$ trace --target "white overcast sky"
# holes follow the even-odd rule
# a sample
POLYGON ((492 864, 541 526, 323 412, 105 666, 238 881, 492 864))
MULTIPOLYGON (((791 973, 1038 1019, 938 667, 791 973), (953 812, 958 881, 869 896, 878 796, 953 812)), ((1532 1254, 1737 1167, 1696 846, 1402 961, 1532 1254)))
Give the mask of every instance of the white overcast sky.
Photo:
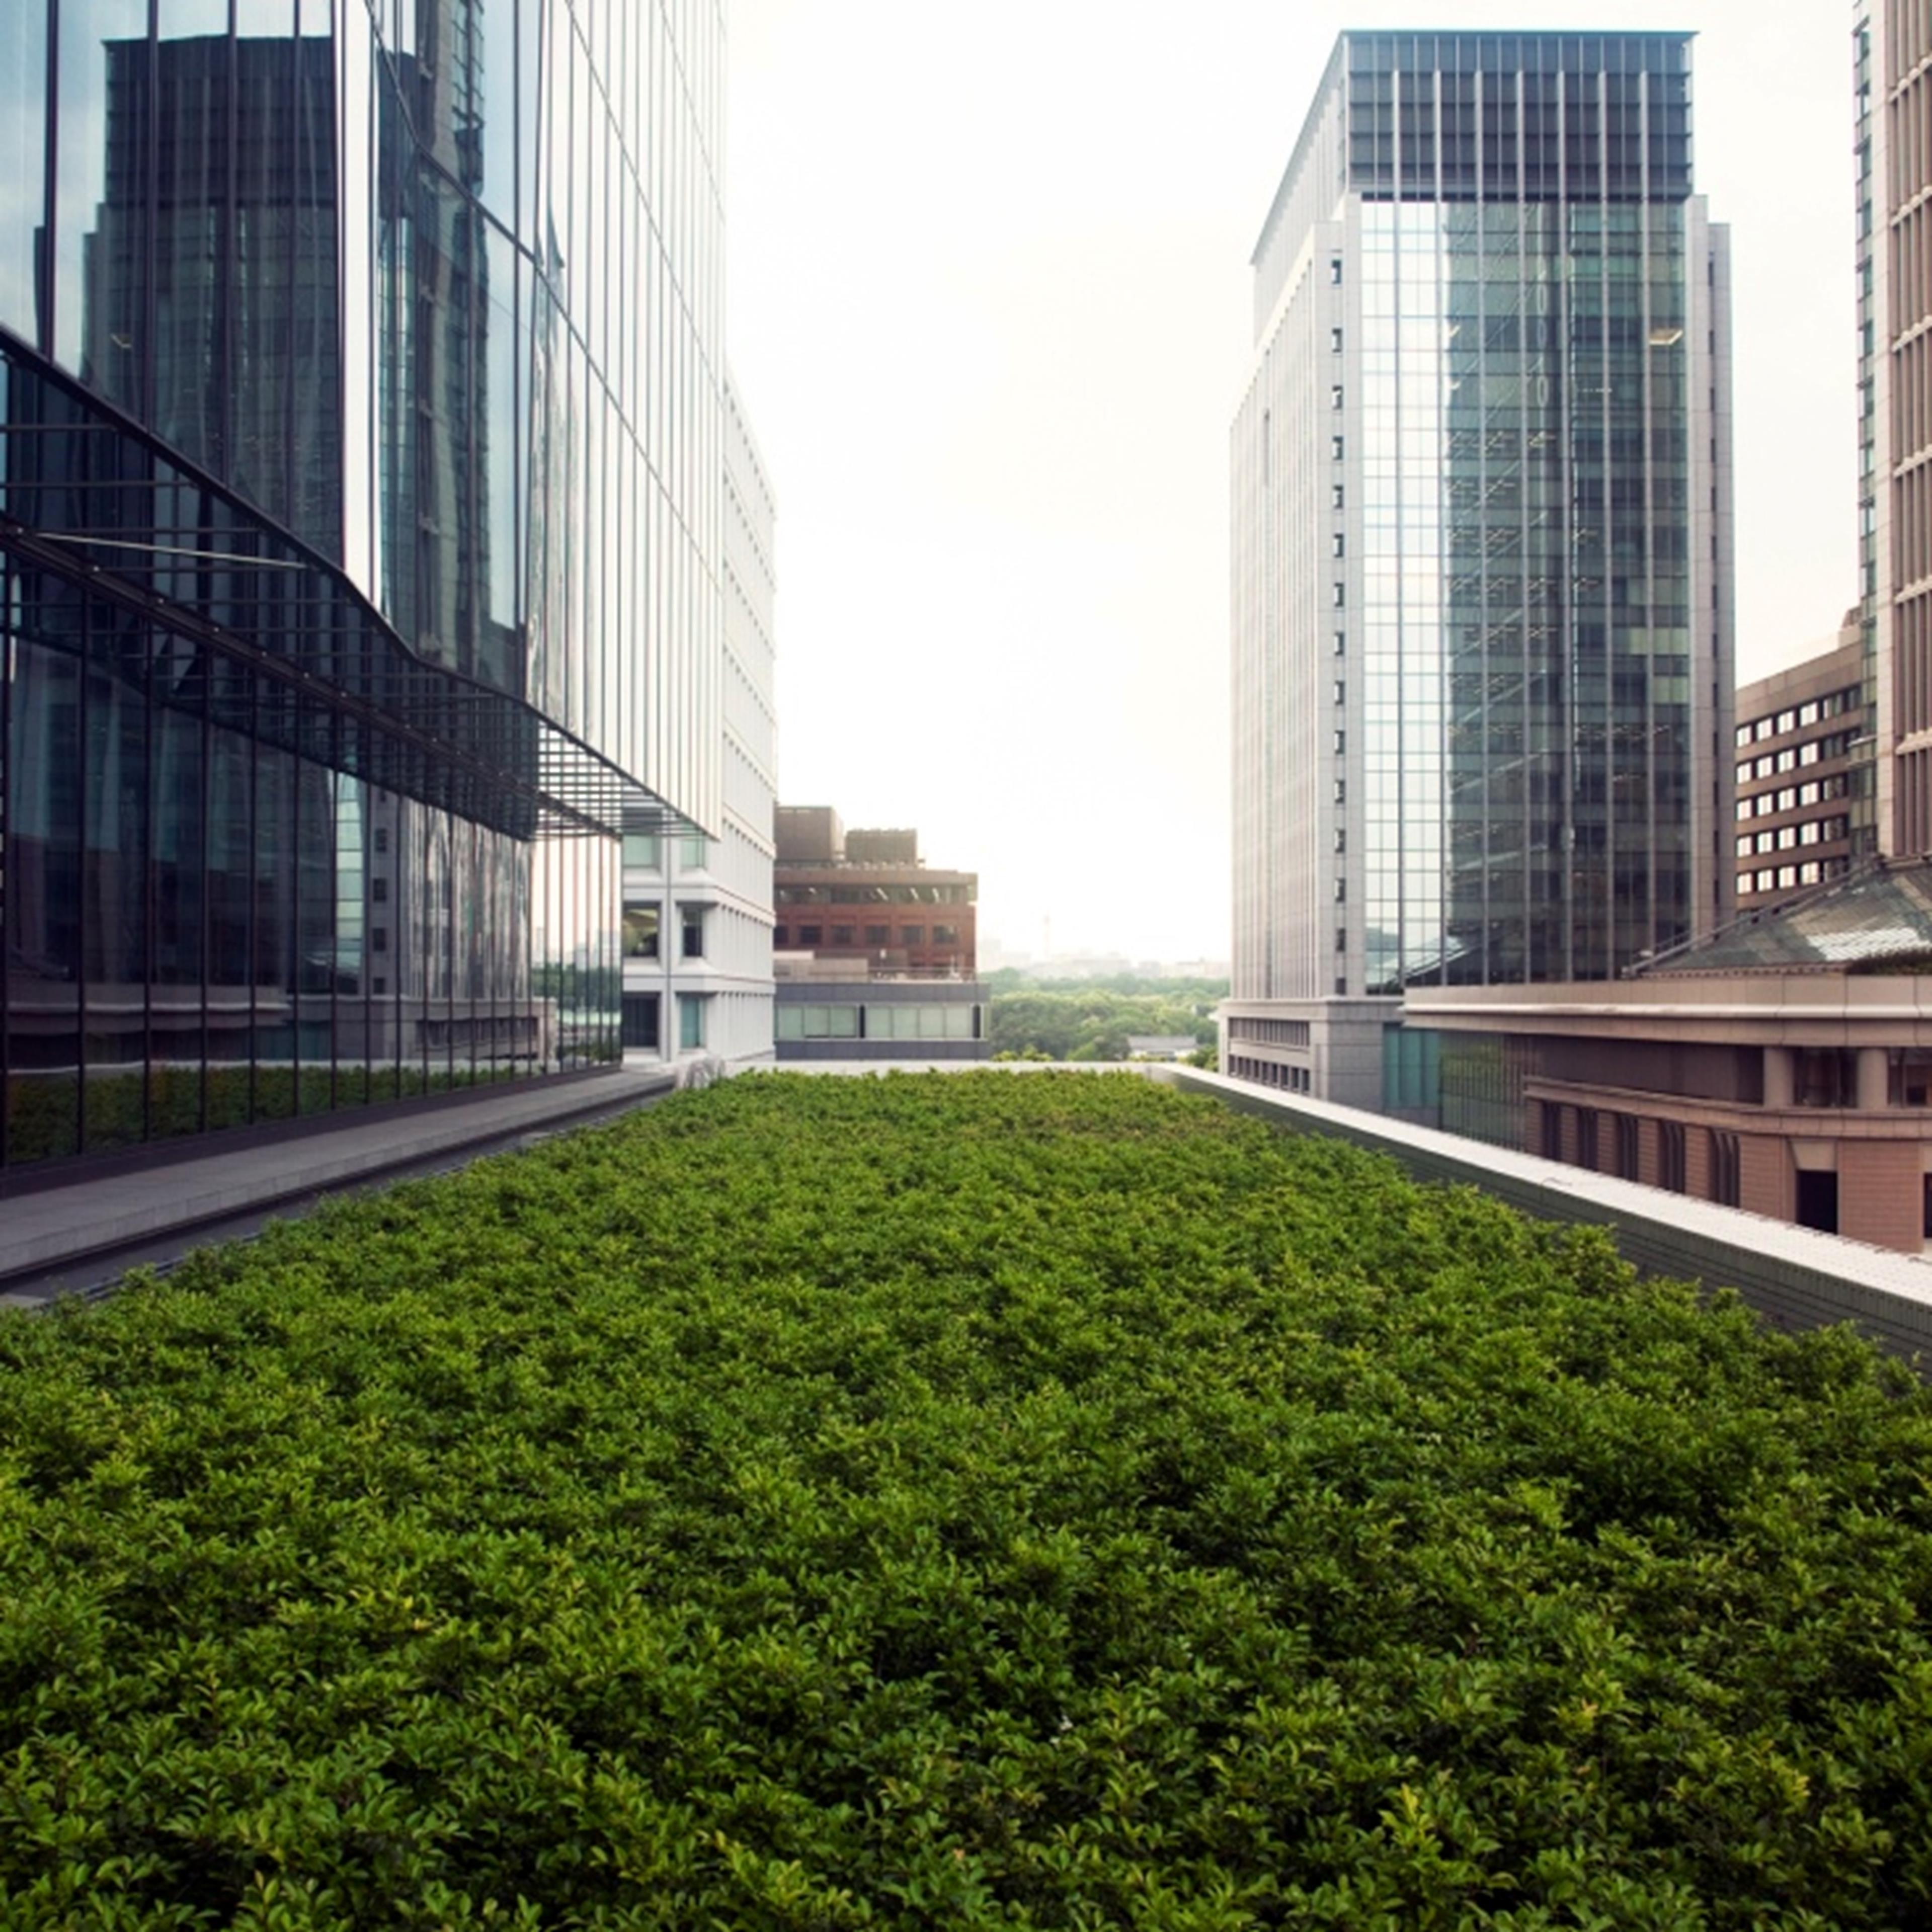
POLYGON ((978 870, 982 934, 1038 953, 1082 950, 1170 961, 1228 953, 1227 436, 1251 355, 1249 256, 1336 33, 1344 26, 1694 29, 1696 184, 1734 244, 1739 676, 1754 676, 1802 656, 1832 631, 1856 589, 1850 6, 1835 0, 1624 0, 1618 6, 1414 1, 1379 16, 1314 0, 730 0, 728 334, 732 361, 777 493, 781 799, 836 806, 848 825, 916 825, 928 861, 978 870))

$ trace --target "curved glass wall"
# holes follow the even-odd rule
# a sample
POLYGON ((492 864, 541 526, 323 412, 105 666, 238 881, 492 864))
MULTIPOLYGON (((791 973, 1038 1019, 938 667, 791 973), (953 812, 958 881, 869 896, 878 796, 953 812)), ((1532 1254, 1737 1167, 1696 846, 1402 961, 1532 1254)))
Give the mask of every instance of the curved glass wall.
POLYGON ((1 1165, 611 1056, 617 1050, 621 830, 716 822, 722 482, 722 15, 557 0, 409 0, 376 10, 326 0, 22 0, 0 11, 0 350, 4 356, 0 574, 0 910, 7 940, 0 1026, 8 1084, 1 1165))

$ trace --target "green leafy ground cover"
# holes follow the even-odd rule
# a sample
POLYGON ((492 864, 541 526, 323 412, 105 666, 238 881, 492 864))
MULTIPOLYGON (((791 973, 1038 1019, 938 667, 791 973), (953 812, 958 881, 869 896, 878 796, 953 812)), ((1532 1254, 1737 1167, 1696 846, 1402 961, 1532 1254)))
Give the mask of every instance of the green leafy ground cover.
POLYGON ((1240 1928, 1923 1926, 1932 1910, 1932 1397, 1844 1334, 1772 1338, 1739 1307, 1630 1280, 1600 1240, 1533 1226, 1472 1195, 1418 1190, 1384 1163, 1123 1077, 985 1074, 877 1080, 744 1079, 529 1154, 344 1207, 75 1316, 0 1323, 0 1923, 9 1927, 1240 1928))

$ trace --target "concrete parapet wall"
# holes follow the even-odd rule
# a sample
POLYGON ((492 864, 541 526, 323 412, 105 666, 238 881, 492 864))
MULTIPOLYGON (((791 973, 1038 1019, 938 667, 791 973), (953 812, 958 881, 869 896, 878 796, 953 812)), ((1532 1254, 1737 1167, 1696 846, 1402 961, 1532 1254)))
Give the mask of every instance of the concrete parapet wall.
POLYGON ((1300 1096, 1286 1094, 1196 1070, 1166 1066, 1144 1069, 1147 1077, 1187 1090, 1214 1094, 1230 1106, 1294 1131, 1331 1135, 1390 1155, 1418 1180, 1477 1186, 1526 1213, 1550 1220, 1602 1226, 1610 1232, 1622 1256, 1646 1274, 1699 1281, 1708 1288, 1733 1288, 1774 1326, 1795 1330, 1850 1321, 1891 1350, 1932 1366, 1932 1261, 1804 1228, 1767 1217, 1300 1096))

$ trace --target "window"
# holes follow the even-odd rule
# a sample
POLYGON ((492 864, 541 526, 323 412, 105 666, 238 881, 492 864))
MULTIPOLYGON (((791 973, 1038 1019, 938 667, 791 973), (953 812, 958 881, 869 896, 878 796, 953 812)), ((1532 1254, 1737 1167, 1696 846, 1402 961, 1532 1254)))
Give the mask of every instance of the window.
POLYGON ((1798 750, 1798 761, 1801 766, 1810 766, 1820 761, 1821 746, 1819 741, 1813 741, 1803 745, 1798 750))
POLYGON ((855 1005, 799 1004, 780 1004, 776 1012, 776 1037, 781 1040, 854 1039, 860 1036, 860 1009, 855 1005))
POLYGON ((701 1048, 706 1045, 706 996, 680 993, 678 998, 680 1049, 690 1050, 701 1048))
POLYGON ((701 958, 704 955, 705 918, 704 908, 694 906, 686 906, 681 908, 681 955, 686 959, 701 958))
POLYGON ((835 925, 831 928, 831 943, 833 946, 849 947, 856 944, 856 928, 851 925, 835 925))
POLYGON ((1344 407, 1344 388, 1341 384, 1331 385, 1331 410, 1340 410, 1344 407))
POLYGON ((1346 556, 1346 537, 1343 532, 1336 530, 1332 536, 1332 555, 1339 559, 1346 556))
POLYGON ((1888 1105, 1893 1107, 1924 1108, 1932 1102, 1932 1050, 1907 1048, 1889 1049, 1888 1105))
POLYGON ((1330 286, 1340 286, 1342 280, 1342 258, 1337 256, 1330 258, 1329 266, 1329 280, 1330 286))
POLYGON ((926 942, 923 925, 904 925, 900 928, 900 944, 903 947, 922 947, 926 942))
POLYGON ((388 934, 386 926, 376 926, 372 927, 370 935, 371 951, 376 953, 386 953, 388 947, 388 934))
POLYGON ((1339 705, 1345 704, 1346 700, 1346 686, 1345 680, 1337 679, 1334 681, 1334 702, 1339 705))
POLYGON ((1780 790, 1777 794, 1778 808, 1780 812, 1795 808, 1798 801, 1796 788, 1786 788, 1780 790))
POLYGON ((1346 632, 1337 629, 1334 634, 1334 654, 1337 656, 1344 656, 1346 652, 1346 632))
POLYGON ((1346 507, 1346 486, 1338 482, 1331 486, 1331 507, 1338 512, 1346 507))
POLYGON ((1816 723, 1819 719, 1820 706, 1816 701, 1810 701, 1799 707, 1798 718, 1799 725, 1803 728, 1816 723))
POLYGON ((1620 1177, 1634 1180, 1640 1178, 1640 1121, 1637 1117, 1619 1112, 1612 1116, 1615 1122, 1616 1172, 1620 1177))
POLYGON ((1340 326, 1331 328, 1330 334, 1331 353, 1341 353, 1343 347, 1343 331, 1340 326))
POLYGON ((1750 834, 1738 836, 1735 842, 1735 856, 1739 857, 1750 856, 1753 850, 1754 842, 1750 834))
POLYGON ((1849 1051, 1838 1048, 1798 1049, 1794 1052, 1794 1098, 1800 1107, 1835 1108, 1850 1107, 1856 1104, 1856 1070, 1854 1054, 1849 1051))
POLYGON ((774 929, 772 944, 776 949, 784 949, 789 945, 789 934, 788 927, 780 925, 774 929))
POLYGON ((1682 1123, 1673 1121, 1658 1122, 1658 1185, 1679 1194, 1686 1190, 1685 1130, 1682 1123))
POLYGON ((1752 742, 1752 726, 1748 723, 1738 724, 1735 731, 1735 744, 1738 747, 1748 746, 1752 742))
POLYGON ((626 833, 622 839, 622 863, 627 867, 656 869, 661 863, 661 842, 658 835, 653 833, 626 833))
POLYGON ((890 927, 884 925, 868 925, 865 928, 865 944, 869 947, 884 949, 890 946, 890 927))
POLYGON ((388 882, 386 878, 377 876, 372 878, 370 884, 370 900, 376 904, 386 903, 388 897, 388 882))
POLYGON ((707 865, 709 841, 705 834, 698 833, 686 836, 681 839, 679 859, 680 866, 688 869, 702 869, 707 865))
POLYGON ((1338 461, 1344 460, 1345 454, 1345 439, 1340 434, 1331 436, 1331 454, 1333 460, 1338 461))
POLYGON ((824 928, 821 925, 801 925, 799 929, 799 943, 802 947, 811 948, 817 947, 824 943, 824 928))
POLYGON ((373 849, 377 854, 385 854, 389 850, 389 833, 387 826, 378 826, 373 831, 373 849))
POLYGON ((1788 710, 1777 715, 1775 721, 1775 731, 1781 735, 1796 728, 1797 719, 1795 710, 1788 710))
MULTIPOLYGON (((627 906, 623 913, 622 944, 625 957, 654 959, 658 957, 659 914, 656 906, 627 906)), ((782 928, 776 943, 784 944, 782 928)))
POLYGON ((951 926, 935 924, 932 929, 932 942, 934 946, 954 946, 958 944, 958 929, 951 926))
POLYGON ((1541 1151, 1544 1159, 1560 1162, 1562 1159, 1562 1108, 1556 1103, 1544 1102, 1540 1103, 1541 1151))
POLYGON ((656 994, 626 993, 622 998, 622 1043, 625 1047, 656 1050, 659 1046, 659 996, 656 994))
POLYGON ((1577 1165, 1590 1170, 1596 1170, 1599 1165, 1598 1112, 1593 1108, 1580 1106, 1577 1109, 1577 1165))
POLYGON ((1714 1129, 1709 1131, 1710 1198, 1716 1204, 1736 1207, 1740 1200, 1740 1156, 1738 1137, 1736 1133, 1714 1129))
POLYGON ((1333 584, 1333 603, 1334 607, 1339 608, 1346 607, 1346 586, 1344 582, 1338 580, 1333 584))

